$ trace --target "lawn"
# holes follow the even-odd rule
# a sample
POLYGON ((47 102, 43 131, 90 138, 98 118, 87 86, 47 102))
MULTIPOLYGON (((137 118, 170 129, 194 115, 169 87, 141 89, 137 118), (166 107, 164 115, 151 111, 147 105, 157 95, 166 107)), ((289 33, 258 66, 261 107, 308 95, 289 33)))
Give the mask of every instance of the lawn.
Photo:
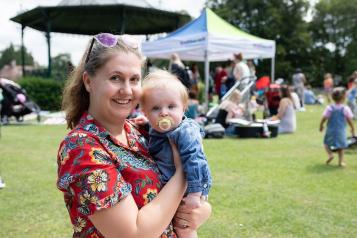
MULTIPOLYGON (((298 129, 295 134, 278 136, 272 139, 210 139, 204 140, 205 151, 209 160, 214 181, 210 196, 210 201, 213 207, 213 214, 207 223, 203 225, 199 232, 199 237, 246 237, 250 238, 283 237, 357 237, 357 150, 346 150, 347 168, 338 168, 336 159, 330 166, 325 165, 326 156, 322 146, 323 134, 318 132, 318 126, 323 106, 309 106, 306 112, 298 112, 298 129)), ((55 188, 56 174, 56 152, 60 141, 66 133, 65 126, 24 125, 2 126, 2 136, 0 140, 0 173, 8 186, 0 191, 0 237, 71 237, 72 231, 61 193, 55 188)))

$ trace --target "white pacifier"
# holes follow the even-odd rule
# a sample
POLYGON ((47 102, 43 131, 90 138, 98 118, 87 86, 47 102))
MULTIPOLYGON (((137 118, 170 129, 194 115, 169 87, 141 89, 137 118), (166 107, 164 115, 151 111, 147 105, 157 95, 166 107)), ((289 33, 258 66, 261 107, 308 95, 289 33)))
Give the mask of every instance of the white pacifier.
POLYGON ((166 131, 170 129, 172 125, 172 118, 168 116, 160 118, 157 124, 160 129, 164 131, 166 131))

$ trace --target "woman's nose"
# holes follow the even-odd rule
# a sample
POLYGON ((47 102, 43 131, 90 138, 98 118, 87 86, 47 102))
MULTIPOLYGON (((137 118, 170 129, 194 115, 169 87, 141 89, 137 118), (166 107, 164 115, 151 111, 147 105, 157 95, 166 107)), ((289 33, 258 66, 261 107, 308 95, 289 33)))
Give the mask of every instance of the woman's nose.
POLYGON ((131 92, 131 87, 129 82, 125 81, 120 84, 120 88, 119 89, 120 93, 126 94, 130 94, 131 92))

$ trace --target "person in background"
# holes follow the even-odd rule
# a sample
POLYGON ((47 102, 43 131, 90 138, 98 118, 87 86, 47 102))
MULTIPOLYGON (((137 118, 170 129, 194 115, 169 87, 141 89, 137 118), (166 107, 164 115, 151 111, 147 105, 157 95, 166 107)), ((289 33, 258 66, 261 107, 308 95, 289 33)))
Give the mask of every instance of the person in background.
POLYGON ((177 237, 173 228, 178 229, 196 229, 209 217, 211 210, 209 203, 201 200, 201 207, 194 209, 190 209, 184 204, 180 204, 187 186, 185 180, 182 166, 176 145, 172 144, 172 148, 176 171, 171 179, 163 187, 159 178, 160 174, 156 163, 149 154, 147 144, 147 133, 134 121, 126 119, 137 105, 141 96, 141 75, 143 63, 143 58, 139 48, 140 44, 133 38, 127 35, 116 36, 108 33, 102 33, 93 37, 82 58, 78 67, 74 70, 65 87, 63 96, 62 107, 66 115, 67 125, 71 130, 60 144, 57 157, 58 170, 57 187, 63 194, 73 228, 73 237, 123 237, 128 238, 135 237, 156 238, 177 237), (176 212, 174 223, 171 222, 176 212))
POLYGON ((304 93, 304 100, 305 104, 321 104, 319 100, 316 96, 314 92, 313 93, 311 85, 307 85, 305 90, 304 93))
POLYGON ((256 68, 254 64, 253 60, 247 60, 247 65, 250 71, 250 76, 256 76, 256 68))
POLYGON ((243 60, 243 54, 241 53, 237 53, 239 54, 234 54, 234 58, 235 66, 233 72, 234 76, 237 82, 248 77, 251 76, 249 67, 248 66, 243 60))
POLYGON ((268 88, 266 90, 265 95, 264 106, 269 109, 269 116, 273 116, 277 114, 278 112, 279 104, 281 99, 280 94, 280 85, 276 84, 270 84, 268 88))
POLYGON ((222 94, 223 92, 221 91, 222 85, 225 86, 222 79, 227 77, 227 73, 225 69, 220 65, 216 67, 216 69, 214 77, 215 92, 218 96, 220 101, 220 99, 224 96, 222 94))
POLYGON ((169 71, 177 76, 179 80, 183 83, 188 90, 190 90, 191 86, 191 80, 188 71, 183 63, 180 58, 178 54, 175 53, 171 55, 171 58, 169 66, 169 71))
POLYGON ((185 113, 185 115, 187 118, 196 119, 198 117, 199 109, 199 101, 195 98, 197 98, 197 95, 193 92, 189 92, 188 97, 188 104, 187 109, 185 113))
POLYGON ((324 138, 324 145, 328 158, 325 164, 329 164, 333 159, 333 155, 332 150, 337 150, 338 152, 339 160, 338 164, 342 167, 346 166, 344 159, 344 150, 347 146, 346 127, 346 122, 350 125, 351 131, 352 136, 355 136, 354 126, 352 120, 352 113, 349 107, 343 105, 346 97, 346 93, 345 89, 341 87, 333 88, 332 97, 334 104, 328 105, 325 110, 322 117, 319 129, 321 133, 324 129, 324 125, 327 121, 327 127, 326 132, 324 138))
POLYGON ((292 133, 296 131, 296 116, 294 106, 294 104, 292 100, 289 87, 286 85, 282 85, 280 88, 280 95, 281 99, 279 104, 278 113, 278 114, 272 117, 271 120, 280 120, 280 122, 278 128, 278 133, 292 133))
MULTIPOLYGON (((161 173, 161 180, 164 185, 168 182, 175 173, 174 159, 171 157, 172 153, 169 141, 174 142, 177 146, 188 186, 185 194, 184 203, 192 209, 200 207, 201 203, 201 199, 207 200, 209 191, 211 186, 211 176, 205 154, 203 152, 202 137, 204 133, 202 128, 193 120, 183 116, 188 104, 188 96, 187 91, 175 75, 163 70, 159 70, 152 73, 148 74, 143 81, 143 91, 140 105, 151 126, 149 133, 149 151, 157 163, 161 173)), ((197 237, 197 230, 189 228, 178 232, 179 238, 193 238, 197 237)))
POLYGON ((196 96, 198 94, 199 90, 199 83, 201 78, 200 75, 198 65, 195 63, 194 62, 191 66, 190 73, 191 86, 189 90, 189 92, 193 92, 196 96))
POLYGON ((234 90, 229 96, 227 99, 222 102, 219 106, 219 112, 217 117, 216 122, 221 124, 225 129, 225 134, 229 136, 234 136, 235 134, 235 126, 229 122, 230 119, 239 118, 243 119, 245 111, 244 105, 240 105, 241 98, 241 94, 238 90, 234 90))
POLYGON ((292 80, 294 88, 299 97, 300 102, 301 106, 301 109, 304 110, 304 86, 306 82, 306 78, 304 74, 300 68, 297 68, 295 71, 295 72, 292 77, 292 80))
MULTIPOLYGON (((299 97, 295 91, 294 92, 294 88, 293 86, 289 86, 289 90, 291 95, 292 102, 293 100, 295 110, 299 111, 301 109, 301 105, 300 102, 299 97)), ((304 91, 305 93, 305 90, 304 91)))
POLYGON ((356 103, 357 97, 357 78, 355 78, 350 88, 347 92, 347 104, 350 108, 352 112, 353 115, 353 119, 357 119, 357 101, 356 103))
POLYGON ((326 73, 324 76, 323 86, 324 88, 324 93, 326 97, 328 103, 332 102, 331 101, 331 95, 334 85, 334 83, 333 78, 331 73, 326 73))

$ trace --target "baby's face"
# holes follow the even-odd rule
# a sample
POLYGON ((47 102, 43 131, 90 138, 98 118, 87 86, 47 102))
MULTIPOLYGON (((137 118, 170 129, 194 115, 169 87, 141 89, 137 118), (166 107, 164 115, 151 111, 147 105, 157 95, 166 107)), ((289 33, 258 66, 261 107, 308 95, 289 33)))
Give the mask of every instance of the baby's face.
POLYGON ((150 124, 156 131, 161 132, 166 132, 176 128, 180 123, 184 114, 184 106, 181 99, 180 93, 174 89, 170 90, 158 88, 153 89, 149 89, 145 94, 145 102, 142 108, 145 114, 148 119, 150 124))

